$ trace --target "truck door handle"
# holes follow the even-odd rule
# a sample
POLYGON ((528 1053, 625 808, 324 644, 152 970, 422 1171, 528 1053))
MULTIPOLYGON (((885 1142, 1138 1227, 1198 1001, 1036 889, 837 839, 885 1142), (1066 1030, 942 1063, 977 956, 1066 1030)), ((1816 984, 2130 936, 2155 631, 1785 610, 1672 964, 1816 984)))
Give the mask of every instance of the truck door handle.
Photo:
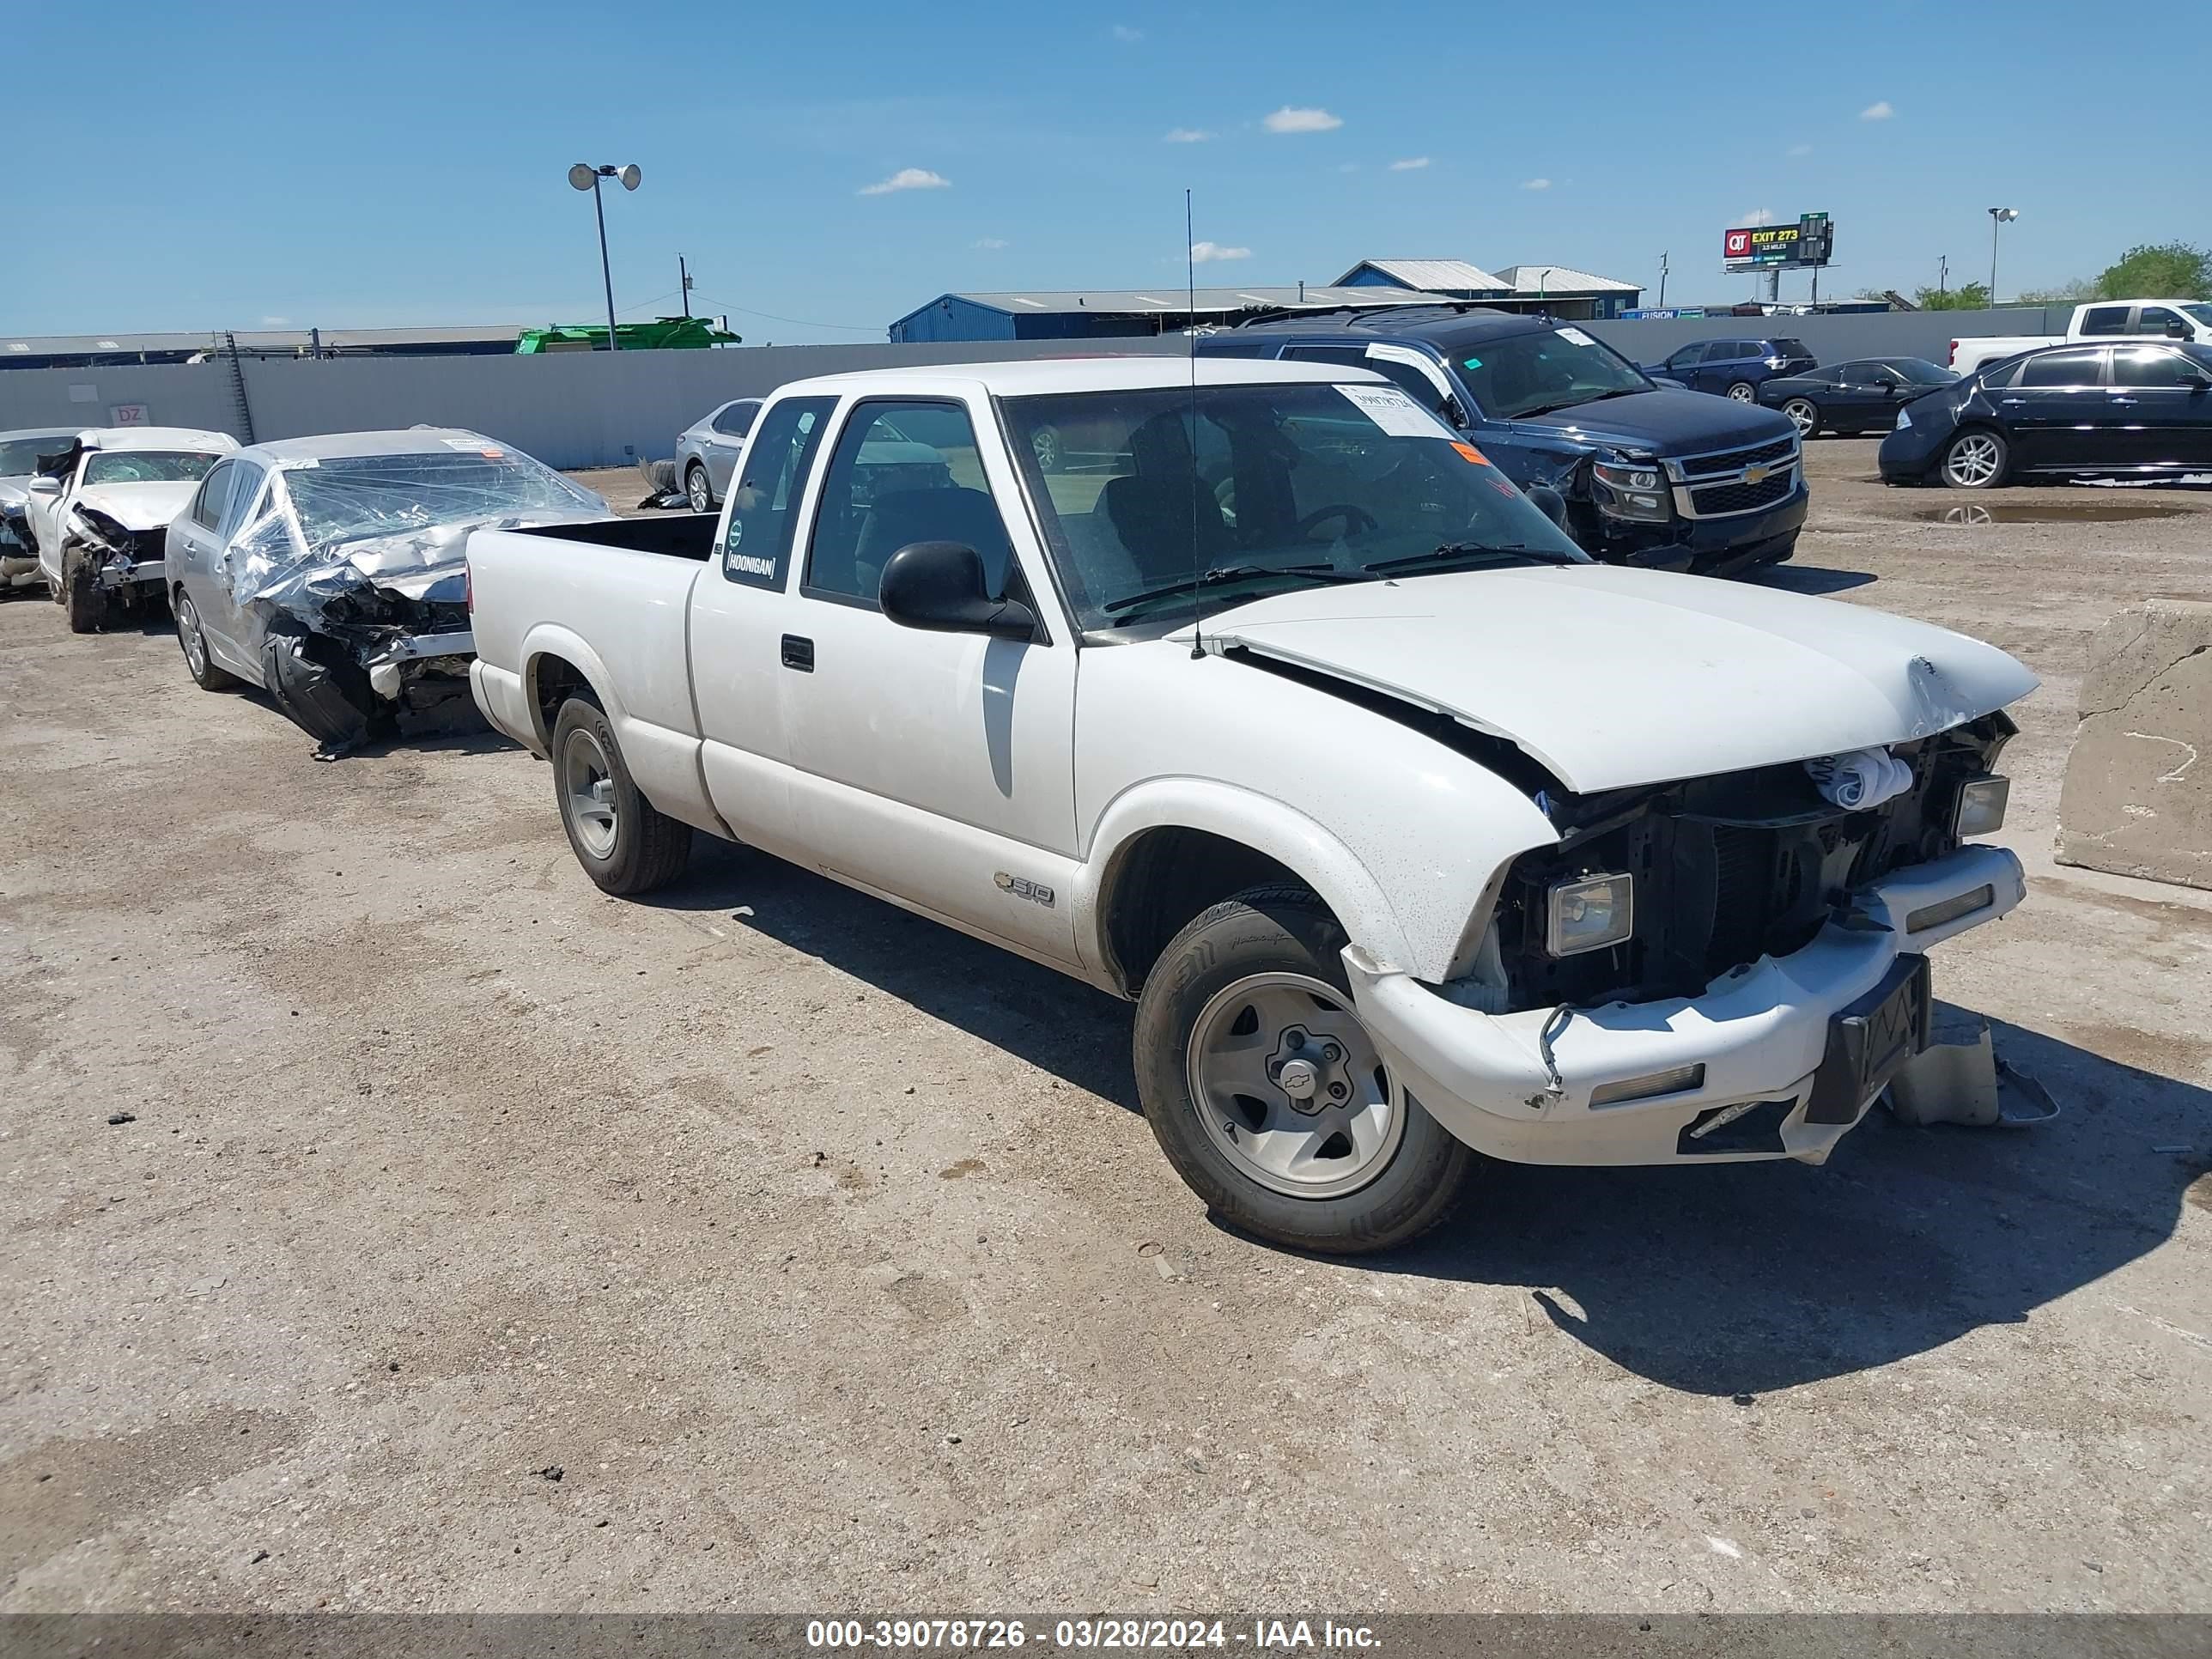
POLYGON ((815 666, 815 645, 810 638, 786 634, 781 637, 781 659, 782 665, 799 672, 812 672, 815 666))

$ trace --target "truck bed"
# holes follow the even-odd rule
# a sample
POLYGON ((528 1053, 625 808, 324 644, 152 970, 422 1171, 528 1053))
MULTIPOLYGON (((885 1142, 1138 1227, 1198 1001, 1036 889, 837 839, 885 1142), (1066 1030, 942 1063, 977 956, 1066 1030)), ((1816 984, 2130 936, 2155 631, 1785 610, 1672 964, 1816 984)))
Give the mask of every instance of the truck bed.
POLYGON ((702 563, 714 555, 718 514, 686 513, 612 520, 596 523, 559 525, 514 531, 511 534, 539 537, 685 559, 702 563))

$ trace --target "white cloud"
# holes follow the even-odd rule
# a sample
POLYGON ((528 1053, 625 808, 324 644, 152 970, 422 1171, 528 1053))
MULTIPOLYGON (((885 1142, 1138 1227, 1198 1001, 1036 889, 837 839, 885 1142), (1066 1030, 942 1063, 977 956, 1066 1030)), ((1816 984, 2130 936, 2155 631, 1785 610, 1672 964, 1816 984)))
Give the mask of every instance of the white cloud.
POLYGON ((1280 134, 1316 132, 1334 130, 1343 125, 1342 119, 1324 109, 1315 107, 1296 107, 1285 106, 1265 117, 1262 125, 1271 132, 1280 134))
POLYGON ((972 244, 973 248, 987 251, 996 251, 1004 249, 1010 245, 1006 240, 994 237, 986 237, 978 240, 972 244))
POLYGON ((1553 181, 1547 177, 1535 177, 1524 181, 1521 187, 1525 190, 1533 191, 1545 191, 1551 188, 1553 181))
POLYGON ((1145 37, 1142 30, 1122 24, 1113 25, 1110 31, 1112 38, 1117 41, 1126 43, 1133 43, 1142 40, 1145 37))
POLYGON ((1427 168, 1431 164, 1431 157, 1424 156, 1397 160, 1389 163, 1389 171, 1410 171, 1427 168))
POLYGON ((1878 121, 1890 119, 1896 113, 1892 105, 1885 100, 1870 105, 1860 112, 1860 119, 1867 121, 1878 121))
POLYGON ((1184 127, 1170 129, 1164 137, 1163 142, 1173 143, 1194 143, 1206 142, 1217 136, 1211 131, 1184 127))
POLYGON ((266 315, 259 319, 262 328, 280 329, 290 327, 291 319, 289 316, 266 315))
POLYGON ((1813 146, 1808 143, 1800 143, 1790 146, 1786 152, 1787 155, 1793 158, 1806 156, 1812 153, 1813 146))
POLYGON ((935 172, 921 168, 908 167, 901 169, 882 181, 862 188, 858 193, 863 196, 876 196, 910 190, 945 188, 950 186, 950 181, 935 172))
POLYGON ((1774 211, 1767 208, 1758 208, 1746 212, 1729 222, 1734 227, 1754 227, 1770 225, 1775 222, 1774 211))
POLYGON ((1252 251, 1247 247, 1222 246, 1209 240, 1201 240, 1192 245, 1190 252, 1194 263, 1206 263, 1249 258, 1252 251))

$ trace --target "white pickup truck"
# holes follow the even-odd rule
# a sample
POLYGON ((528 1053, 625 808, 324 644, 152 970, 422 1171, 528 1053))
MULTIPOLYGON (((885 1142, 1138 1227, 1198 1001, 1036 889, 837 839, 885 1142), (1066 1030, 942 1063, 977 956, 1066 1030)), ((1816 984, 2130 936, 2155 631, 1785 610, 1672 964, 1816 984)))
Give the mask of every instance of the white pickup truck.
POLYGON ((1948 366, 1963 377, 1988 364, 2033 349, 2087 340, 2148 337, 2212 343, 2212 302, 2150 299, 2093 302, 2076 306, 2064 335, 1962 337, 1950 341, 1948 366))
POLYGON ((1145 358, 946 367, 836 376, 786 386, 761 410, 720 515, 471 536, 475 696, 491 722, 551 763, 556 804, 579 862, 609 892, 640 894, 679 874, 694 829, 747 842, 1133 1000, 1138 1090, 1159 1145, 1194 1190, 1235 1224, 1291 1246, 1348 1252, 1397 1244, 1439 1219, 1478 1158, 1576 1165, 1823 1159, 1926 1038, 1929 946, 2008 912, 2025 894, 2015 856, 1972 840, 2002 822, 2006 706, 2036 682, 2002 652, 1945 630, 1826 599, 1590 562, 1476 449, 1371 372, 1320 364, 1145 358), (1042 425, 1079 437, 1085 464, 1044 471, 1030 439, 1042 425), (1875 790, 1850 809, 1847 774, 1875 790))

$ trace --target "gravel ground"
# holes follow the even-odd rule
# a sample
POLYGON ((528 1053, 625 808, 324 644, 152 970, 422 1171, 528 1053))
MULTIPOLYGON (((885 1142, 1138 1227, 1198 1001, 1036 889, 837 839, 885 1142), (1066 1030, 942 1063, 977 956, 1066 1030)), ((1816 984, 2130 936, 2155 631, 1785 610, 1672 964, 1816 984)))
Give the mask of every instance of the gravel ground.
POLYGON ((1779 584, 1929 617, 1998 641, 2045 678, 2022 711, 2009 840, 2032 865, 2029 906, 1938 952, 1939 991, 1995 1021, 2000 1052, 2065 1105, 2058 1122, 2028 1133, 1864 1127, 1826 1166, 1598 1172, 1494 1169, 1455 1224, 1404 1256, 1352 1267, 1295 1258, 1214 1228, 1167 1168, 1135 1108, 1122 1005, 758 854, 702 842, 686 881, 644 904, 600 896, 574 866, 540 763, 488 737, 405 744, 326 766, 260 696, 198 692, 165 628, 76 639, 43 602, 0 605, 10 857, 0 872, 0 1608, 973 1609, 1084 1605, 1115 1609, 2212 1609, 2212 896, 2056 868, 2047 855, 2085 640, 2115 607, 2153 592, 2212 599, 2212 497, 2064 489, 2008 492, 1988 505, 2050 514, 2177 508, 2130 522, 1943 525, 1959 495, 1881 489, 1868 442, 1815 444, 1816 519, 1779 584))

